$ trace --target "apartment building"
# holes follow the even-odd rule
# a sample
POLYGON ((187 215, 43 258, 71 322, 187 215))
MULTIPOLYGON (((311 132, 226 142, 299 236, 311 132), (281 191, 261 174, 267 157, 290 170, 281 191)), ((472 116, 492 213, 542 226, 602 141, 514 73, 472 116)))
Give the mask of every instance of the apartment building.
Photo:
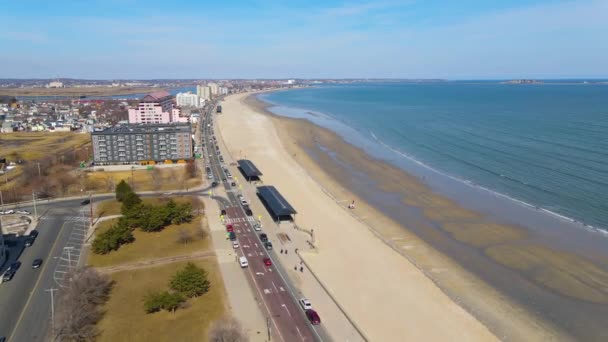
POLYGON ((190 123, 171 123, 169 124, 131 124, 116 126, 97 131, 91 133, 92 140, 94 161, 96 165, 125 164, 137 163, 142 165, 177 162, 193 159, 191 127, 190 123))
POLYGON ((173 103, 173 96, 166 91, 158 91, 145 95, 140 101, 137 108, 131 108, 128 110, 129 122, 133 124, 137 123, 154 124, 177 122, 188 122, 188 117, 181 117, 181 112, 179 108, 174 108, 173 103))
POLYGON ((207 86, 197 85, 197 94, 201 100, 209 100, 211 97, 211 90, 209 86, 207 86))
POLYGON ((200 107, 201 103, 201 101, 199 95, 191 93, 192 92, 188 92, 184 93, 178 93, 176 96, 176 102, 177 106, 182 107, 200 107))

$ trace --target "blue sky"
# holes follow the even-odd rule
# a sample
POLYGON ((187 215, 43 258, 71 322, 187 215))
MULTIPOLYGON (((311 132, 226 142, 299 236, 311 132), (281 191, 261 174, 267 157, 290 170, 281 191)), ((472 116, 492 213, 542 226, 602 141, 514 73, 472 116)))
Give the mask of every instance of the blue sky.
POLYGON ((135 78, 430 78, 467 79, 526 78, 608 78, 608 0, 553 1, 539 0, 485 0, 339 1, 203 0, 141 1, 137 0, 39 1, 5 1, 0 12, 0 78, 41 78, 64 77, 99 79, 135 78))

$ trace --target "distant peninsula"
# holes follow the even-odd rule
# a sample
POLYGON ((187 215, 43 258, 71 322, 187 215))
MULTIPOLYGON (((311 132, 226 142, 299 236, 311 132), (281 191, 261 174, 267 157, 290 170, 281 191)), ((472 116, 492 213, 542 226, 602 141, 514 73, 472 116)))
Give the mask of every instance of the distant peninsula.
POLYGON ((516 80, 511 80, 503 82, 500 83, 504 84, 540 84, 544 83, 543 81, 530 79, 514 79, 516 80))

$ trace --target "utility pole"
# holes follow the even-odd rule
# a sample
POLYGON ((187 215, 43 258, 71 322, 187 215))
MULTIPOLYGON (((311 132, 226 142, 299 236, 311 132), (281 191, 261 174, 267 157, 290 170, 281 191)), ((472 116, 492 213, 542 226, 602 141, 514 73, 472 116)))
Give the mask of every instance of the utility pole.
POLYGON ((32 192, 33 197, 34 213, 34 219, 38 219, 37 213, 36 200, 35 191, 32 192))
POLYGON ((41 173, 40 164, 38 161, 37 164, 39 178, 41 178, 41 173))
POLYGON ((93 210, 92 195, 90 191, 89 190, 90 213, 90 228, 94 227, 93 226, 93 210))
POLYGON ((267 323, 268 340, 269 341, 271 341, 271 330, 270 317, 267 317, 266 323, 267 323))
POLYGON ((50 293, 51 297, 51 324, 52 336, 52 340, 56 339, 55 338, 55 323, 54 304, 54 292, 58 290, 55 288, 49 288, 51 289, 46 289, 45 291, 50 293))

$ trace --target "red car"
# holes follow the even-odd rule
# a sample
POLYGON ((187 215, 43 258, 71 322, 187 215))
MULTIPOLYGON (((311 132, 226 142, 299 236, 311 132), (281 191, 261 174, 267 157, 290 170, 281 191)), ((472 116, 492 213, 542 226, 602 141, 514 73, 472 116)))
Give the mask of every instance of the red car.
POLYGON ((309 309, 305 311, 306 316, 312 325, 319 325, 321 322, 320 318, 316 311, 313 310, 313 309, 309 309))
POLYGON ((233 232, 234 230, 233 225, 231 224, 227 224, 226 228, 227 232, 233 232))
POLYGON ((271 266, 272 264, 272 263, 271 259, 267 258, 264 258, 263 261, 266 266, 271 266))

